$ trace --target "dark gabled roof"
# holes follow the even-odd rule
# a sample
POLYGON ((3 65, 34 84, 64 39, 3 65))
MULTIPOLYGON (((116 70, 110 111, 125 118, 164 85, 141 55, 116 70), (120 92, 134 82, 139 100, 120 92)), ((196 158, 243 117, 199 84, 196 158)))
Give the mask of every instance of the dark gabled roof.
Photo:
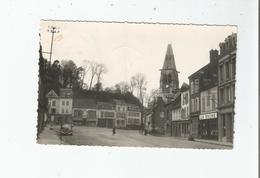
POLYGON ((182 87, 181 85, 180 91, 183 92, 189 90, 190 87, 189 86, 187 83, 183 82, 182 87))
POLYGON ((181 106, 181 95, 179 92, 178 95, 175 96, 177 97, 173 98, 175 99, 165 105, 167 108, 176 109, 176 108, 180 108, 181 106))
POLYGON ((85 108, 97 108, 97 101, 93 99, 82 98, 78 98, 74 97, 73 100, 73 107, 77 107, 82 108, 80 107, 85 108))
POLYGON ((188 78, 191 79, 200 75, 202 75, 210 64, 209 62, 208 64, 204 66, 189 76, 188 78))
POLYGON ((140 101, 136 97, 131 94, 122 94, 112 93, 104 91, 94 91, 87 90, 83 91, 79 91, 74 93, 74 98, 92 99, 98 101, 96 102, 114 103, 116 102, 114 101, 120 101, 123 103, 136 105, 141 106, 141 105, 140 101))

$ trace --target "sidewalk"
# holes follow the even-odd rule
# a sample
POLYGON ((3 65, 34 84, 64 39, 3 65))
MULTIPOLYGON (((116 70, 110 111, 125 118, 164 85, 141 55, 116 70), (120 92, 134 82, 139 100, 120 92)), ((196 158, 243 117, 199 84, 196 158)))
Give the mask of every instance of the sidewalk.
POLYGON ((223 142, 212 140, 199 139, 195 138, 195 141, 199 142, 212 144, 226 146, 233 147, 233 144, 229 142, 223 142))
POLYGON ((50 126, 48 125, 47 125, 42 132, 41 132, 37 141, 38 144, 62 144, 62 142, 57 134, 58 128, 57 126, 53 126, 53 128, 54 129, 50 130, 50 126))
MULTIPOLYGON (((210 140, 202 139, 194 138, 194 142, 198 142, 212 144, 223 146, 227 146, 232 148, 233 146, 233 144, 229 142, 222 142, 214 140, 210 140)), ((173 137, 178 139, 187 140, 188 142, 188 138, 178 137, 173 137)))

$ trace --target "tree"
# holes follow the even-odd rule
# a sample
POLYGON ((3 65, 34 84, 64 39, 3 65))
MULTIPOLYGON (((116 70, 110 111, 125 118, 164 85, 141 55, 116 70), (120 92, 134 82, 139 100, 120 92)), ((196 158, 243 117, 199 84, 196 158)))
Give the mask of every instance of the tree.
POLYGON ((147 83, 147 81, 145 75, 141 73, 138 73, 132 77, 131 80, 135 85, 137 90, 137 94, 140 101, 142 105, 141 106, 141 122, 143 125, 143 111, 144 97, 146 89, 147 83))
POLYGON ((96 71, 97 79, 97 83, 100 83, 101 81, 102 74, 106 73, 107 71, 107 70, 104 64, 100 63, 99 64, 98 62, 96 71))
POLYGON ((130 81, 129 88, 130 93, 132 93, 133 94, 136 86, 135 79, 134 81, 133 76, 130 81))
POLYGON ((91 61, 87 60, 83 60, 82 65, 80 68, 80 86, 81 84, 80 88, 83 89, 87 89, 85 81, 86 76, 90 70, 91 68, 91 61))
POLYGON ((159 89, 152 89, 149 95, 148 94, 146 99, 147 99, 146 103, 147 103, 148 108, 153 107, 154 103, 155 104, 160 93, 159 89))
POLYGON ((125 94, 129 92, 129 89, 130 87, 127 82, 120 82, 116 84, 115 83, 114 89, 115 87, 115 93, 125 94))
POLYGON ((80 76, 81 68, 77 68, 76 64, 71 60, 63 60, 62 62, 61 60, 62 70, 62 75, 63 83, 63 87, 69 87, 75 89, 79 89, 81 85, 80 82, 80 76))
POLYGON ((91 74, 90 79, 89 90, 91 90, 94 77, 97 75, 98 65, 97 63, 92 61, 90 64, 90 76, 91 74))
POLYGON ((99 82, 95 84, 93 89, 96 91, 98 91, 98 92, 103 90, 102 85, 102 84, 103 83, 99 82))

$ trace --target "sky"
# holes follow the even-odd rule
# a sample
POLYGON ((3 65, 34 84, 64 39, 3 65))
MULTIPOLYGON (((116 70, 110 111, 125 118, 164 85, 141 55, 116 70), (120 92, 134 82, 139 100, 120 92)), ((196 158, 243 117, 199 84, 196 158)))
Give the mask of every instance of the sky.
MULTIPOLYGON (((128 23, 125 22, 121 23, 88 22, 54 21, 41 21, 40 28, 40 39, 42 46, 43 52, 49 52, 51 44, 51 33, 47 32, 49 26, 55 26, 59 28, 59 33, 56 33, 54 37, 52 61, 57 60, 73 60, 77 66, 83 65, 83 60, 90 60, 105 64, 107 68, 107 72, 102 78, 103 87, 110 87, 117 83, 124 81, 129 81, 131 77, 137 73, 142 73, 146 76, 147 82, 147 90, 148 94, 153 89, 159 89, 160 69, 162 68, 168 44, 172 44, 172 47, 175 59, 176 67, 179 72, 179 79, 180 87, 183 82, 188 83, 188 77, 209 62, 209 51, 212 49, 219 49, 219 43, 224 41, 227 36, 238 31, 235 26, 224 26, 192 25, 162 24, 128 23)), ((45 59, 49 59, 49 55, 44 54, 45 59)))

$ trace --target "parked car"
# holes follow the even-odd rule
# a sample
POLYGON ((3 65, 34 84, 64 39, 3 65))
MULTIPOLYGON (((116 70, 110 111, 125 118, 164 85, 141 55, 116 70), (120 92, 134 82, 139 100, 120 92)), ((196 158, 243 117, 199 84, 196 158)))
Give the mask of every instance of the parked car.
POLYGON ((72 127, 74 127, 70 124, 65 124, 65 126, 64 124, 60 130, 60 134, 63 135, 72 135, 73 134, 72 127))

